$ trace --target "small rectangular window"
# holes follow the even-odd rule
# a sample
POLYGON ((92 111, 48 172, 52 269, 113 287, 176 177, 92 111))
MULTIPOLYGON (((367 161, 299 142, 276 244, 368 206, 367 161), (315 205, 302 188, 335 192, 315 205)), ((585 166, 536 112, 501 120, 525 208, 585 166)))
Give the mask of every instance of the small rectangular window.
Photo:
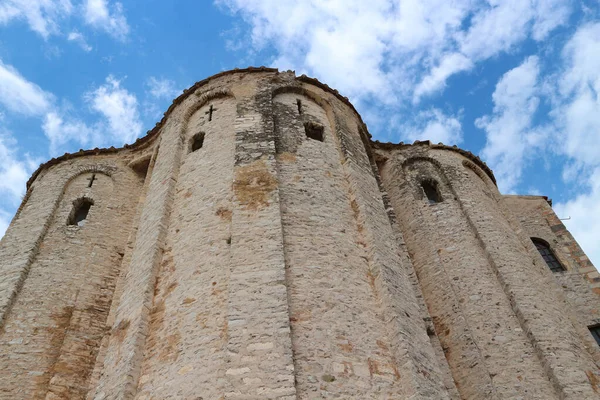
POLYGON ((90 199, 86 198, 82 198, 77 200, 73 203, 73 208, 69 217, 68 224, 71 225, 83 226, 85 224, 91 207, 95 203, 90 199))
POLYGON ((194 152, 201 148, 202 148, 205 135, 204 132, 199 132, 192 137, 190 141, 190 152, 194 152))
POLYGON ((305 132, 307 137, 311 139, 316 140, 323 142, 324 140, 324 128, 322 125, 312 122, 309 121, 304 124, 305 132))
POLYGON ((598 324, 589 327, 590 332, 596 341, 599 346, 600 346, 600 324, 598 324))
POLYGON ((438 186, 436 180, 426 180, 421 183, 422 189, 430 205, 442 202, 443 200, 439 192, 438 186))

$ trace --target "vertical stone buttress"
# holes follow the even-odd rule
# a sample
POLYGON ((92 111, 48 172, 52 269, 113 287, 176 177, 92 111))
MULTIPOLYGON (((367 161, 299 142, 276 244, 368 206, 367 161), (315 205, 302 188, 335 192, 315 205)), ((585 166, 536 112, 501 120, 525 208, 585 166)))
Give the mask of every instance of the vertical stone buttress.
POLYGON ((90 390, 87 398, 100 399, 132 399, 136 392, 139 378, 145 345, 148 334, 148 327, 158 270, 163 256, 175 184, 178 174, 182 148, 182 116, 175 112, 166 122, 162 129, 156 157, 148 185, 147 195, 142 209, 134 245, 128 269, 122 283, 123 291, 116 310, 110 338, 104 353, 102 372, 95 387, 90 390))
POLYGON ((462 398, 509 398, 520 397, 541 399, 558 398, 562 399, 599 398, 594 385, 597 368, 568 316, 570 311, 564 308, 564 301, 556 297, 555 282, 546 267, 534 264, 515 223, 503 207, 501 197, 483 172, 473 173, 474 164, 454 151, 430 149, 427 145, 399 147, 395 150, 379 151, 379 156, 388 160, 380 163, 383 180, 399 219, 399 223, 419 279, 427 305, 459 391, 462 398), (435 204, 429 204, 421 187, 423 181, 436 180, 442 201, 435 204))
POLYGON ((360 122, 352 110, 336 98, 308 85, 299 87, 280 88, 274 98, 274 110, 279 188, 284 236, 284 245, 298 398, 311 398, 315 396, 361 398, 448 398, 441 381, 439 370, 404 266, 401 262, 368 155, 358 129, 360 122), (306 129, 322 130, 322 141, 307 136, 306 129))

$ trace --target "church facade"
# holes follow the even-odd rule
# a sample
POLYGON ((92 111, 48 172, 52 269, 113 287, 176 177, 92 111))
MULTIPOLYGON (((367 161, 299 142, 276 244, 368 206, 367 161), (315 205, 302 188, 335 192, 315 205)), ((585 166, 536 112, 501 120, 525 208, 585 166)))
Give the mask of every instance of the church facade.
POLYGON ((425 142, 392 144, 373 142, 360 116, 346 98, 315 79, 262 67, 224 72, 199 82, 179 96, 154 129, 130 146, 70 153, 41 165, 29 180, 24 200, 0 244, 0 399, 138 399, 541 399, 600 399, 600 276, 552 209, 550 200, 541 196, 504 196, 498 192, 492 171, 478 157, 459 148, 425 142))

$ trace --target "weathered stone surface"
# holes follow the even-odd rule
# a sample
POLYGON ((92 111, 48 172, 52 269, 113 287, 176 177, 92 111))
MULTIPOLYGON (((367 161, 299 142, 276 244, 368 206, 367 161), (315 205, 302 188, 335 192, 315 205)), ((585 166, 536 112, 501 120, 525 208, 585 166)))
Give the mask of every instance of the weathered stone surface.
POLYGON ((228 71, 199 82, 175 100, 160 123, 146 137, 122 149, 96 149, 56 158, 41 166, 29 182, 27 194, 0 245, 0 399, 447 399, 598 399, 600 352, 587 327, 600 323, 600 277, 543 197, 499 195, 492 172, 477 157, 461 149, 422 142, 411 145, 372 143, 360 118, 348 100, 315 79, 266 68, 228 71), (534 236, 548 242, 567 271, 552 274, 529 238, 534 236), (92 204, 82 226, 68 224, 77 219, 79 204, 92 204), (430 205, 421 183, 428 182, 442 201, 430 205))

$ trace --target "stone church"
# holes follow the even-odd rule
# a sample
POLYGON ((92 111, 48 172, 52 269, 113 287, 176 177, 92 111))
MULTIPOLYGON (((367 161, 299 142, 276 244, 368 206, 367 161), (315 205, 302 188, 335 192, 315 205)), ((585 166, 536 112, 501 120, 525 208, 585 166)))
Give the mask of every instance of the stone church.
POLYGON ((499 193, 493 173, 478 157, 460 148, 426 142, 392 144, 373 141, 355 108, 335 90, 312 78, 260 67, 223 72, 195 84, 176 99, 159 124, 144 137, 125 147, 87 150, 53 159, 39 167, 27 184, 27 192, 0 245, 0 400, 61 399, 118 400, 375 399, 600 399, 600 275, 553 211, 550 200, 541 196, 506 196, 499 193))

